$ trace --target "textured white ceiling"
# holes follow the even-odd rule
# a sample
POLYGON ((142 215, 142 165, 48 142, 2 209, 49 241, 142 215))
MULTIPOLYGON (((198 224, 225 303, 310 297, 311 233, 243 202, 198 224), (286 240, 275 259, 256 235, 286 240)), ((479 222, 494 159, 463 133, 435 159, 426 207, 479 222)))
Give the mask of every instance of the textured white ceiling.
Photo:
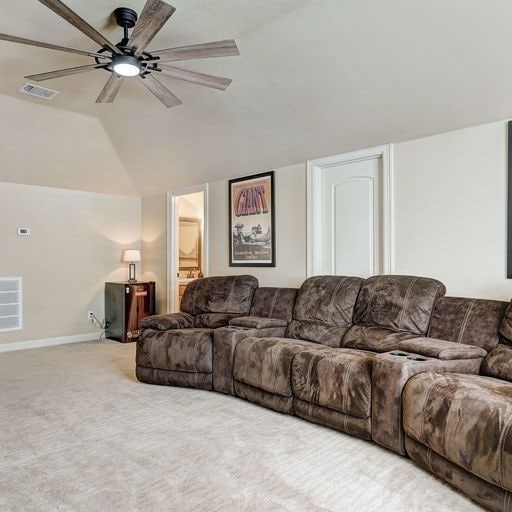
MULTIPOLYGON (((177 11, 149 48, 156 49, 233 38, 237 41, 242 56, 179 63, 181 67, 234 78, 233 84, 225 93, 161 77, 184 104, 169 111, 137 83, 126 81, 114 105, 93 104, 108 75, 103 71, 49 81, 44 84, 61 92, 57 99, 47 105, 100 118, 120 158, 140 194, 149 195, 177 187, 284 166, 313 158, 389 142, 395 142, 512 116, 512 34, 509 27, 512 16, 512 4, 505 0, 324 0, 174 0, 177 11)), ((95 49, 95 44, 42 5, 32 0, 3 0, 0 31, 64 45, 95 49)), ((25 75, 86 63, 89 59, 0 41, 0 60, 3 70, 0 80, 0 94, 14 96, 25 75)), ((68 5, 113 40, 120 40, 120 31, 107 16, 122 4, 141 11, 144 0, 67 0, 68 5)))

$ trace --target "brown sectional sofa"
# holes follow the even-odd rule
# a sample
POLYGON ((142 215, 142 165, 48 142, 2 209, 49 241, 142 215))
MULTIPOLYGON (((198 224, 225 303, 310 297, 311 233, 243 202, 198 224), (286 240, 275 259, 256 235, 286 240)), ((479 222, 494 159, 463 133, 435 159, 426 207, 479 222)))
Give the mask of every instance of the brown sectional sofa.
POLYGON ((509 432, 512 421, 512 310, 502 301, 446 297, 444 285, 434 279, 410 276, 375 276, 365 280, 357 277, 319 276, 306 280, 299 290, 288 288, 258 288, 256 279, 249 276, 198 279, 188 287, 182 301, 180 313, 150 317, 141 321, 142 335, 137 344, 137 377, 143 382, 210 389, 240 397, 281 412, 291 414, 380 444, 413 460, 493 511, 512 511, 512 436, 509 432))

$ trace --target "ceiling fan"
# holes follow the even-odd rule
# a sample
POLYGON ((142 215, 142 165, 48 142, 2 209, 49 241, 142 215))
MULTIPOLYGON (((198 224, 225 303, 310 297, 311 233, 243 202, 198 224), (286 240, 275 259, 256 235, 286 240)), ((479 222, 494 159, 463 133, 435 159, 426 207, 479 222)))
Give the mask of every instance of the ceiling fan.
POLYGON ((136 78, 169 109, 182 103, 175 95, 156 78, 158 74, 208 87, 224 90, 231 84, 231 79, 199 73, 166 64, 175 61, 240 55, 234 39, 153 51, 145 51, 148 45, 177 9, 161 0, 147 0, 139 19, 135 10, 124 7, 118 8, 113 13, 117 23, 124 31, 124 38, 117 44, 112 43, 67 6, 59 0, 38 0, 102 47, 95 52, 60 46, 0 33, 0 40, 13 42, 92 57, 96 63, 24 77, 34 81, 40 81, 93 71, 98 69, 108 71, 111 75, 95 103, 113 103, 125 78, 130 77, 136 78))

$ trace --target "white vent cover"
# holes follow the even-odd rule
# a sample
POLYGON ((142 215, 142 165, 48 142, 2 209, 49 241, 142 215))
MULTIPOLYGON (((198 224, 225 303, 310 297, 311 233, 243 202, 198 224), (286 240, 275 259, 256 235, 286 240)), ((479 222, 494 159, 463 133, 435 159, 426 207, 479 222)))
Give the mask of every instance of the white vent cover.
POLYGON ((27 83, 18 90, 19 93, 25 94, 48 100, 53 99, 59 92, 39 86, 27 83))
POLYGON ((22 277, 14 277, 12 278, 0 278, 0 331, 5 331, 18 330, 22 328, 22 277))

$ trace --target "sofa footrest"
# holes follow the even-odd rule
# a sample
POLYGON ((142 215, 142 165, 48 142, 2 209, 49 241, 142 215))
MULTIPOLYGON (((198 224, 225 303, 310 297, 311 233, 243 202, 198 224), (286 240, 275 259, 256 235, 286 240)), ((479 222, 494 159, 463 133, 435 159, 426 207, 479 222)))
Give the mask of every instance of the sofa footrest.
POLYGON ((234 387, 235 395, 241 398, 282 413, 291 414, 293 413, 293 399, 291 396, 287 397, 268 392, 250 385, 235 381, 234 382, 234 387))
POLYGON ((139 381, 150 384, 173 386, 185 387, 206 390, 212 390, 212 373, 184 372, 158 369, 145 367, 137 365, 136 368, 136 376, 139 381))
POLYGON ((432 473, 444 481, 448 483, 487 509, 494 512, 510 512, 510 508, 509 503, 512 497, 510 493, 499 487, 481 479, 457 465, 444 458, 422 444, 406 435, 405 442, 407 453, 416 464, 422 468, 432 473))
POLYGON ((364 419, 352 416, 295 398, 293 400, 293 411, 295 415, 308 421, 332 428, 351 435, 367 440, 371 440, 371 418, 364 419))

